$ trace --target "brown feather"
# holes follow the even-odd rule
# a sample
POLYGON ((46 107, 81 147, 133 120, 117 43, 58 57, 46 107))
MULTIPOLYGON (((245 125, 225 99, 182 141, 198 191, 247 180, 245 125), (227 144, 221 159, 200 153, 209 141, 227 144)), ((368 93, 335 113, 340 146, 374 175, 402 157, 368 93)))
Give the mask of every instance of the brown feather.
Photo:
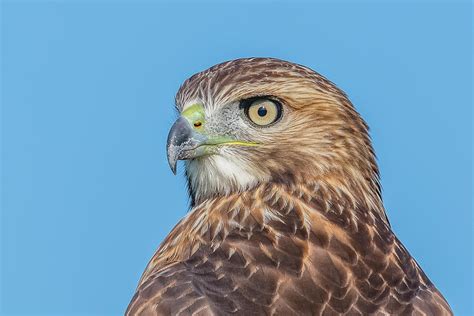
MULTIPOLYGON (((197 208, 169 234, 181 240, 175 241, 167 239, 151 262, 128 311, 128 315, 139 315, 141 311, 154 311, 158 314, 174 314, 190 315, 196 311, 211 315, 222 315, 226 313, 300 315, 342 313, 365 315, 369 313, 385 314, 402 313, 426 315, 451 315, 449 306, 383 221, 379 220, 371 224, 360 222, 350 230, 344 224, 330 219, 331 210, 322 211, 312 208, 314 201, 309 203, 296 197, 279 194, 265 203, 267 191, 259 187, 240 196, 232 195, 216 199, 206 208, 197 208), (294 207, 288 212, 272 202, 276 199, 294 207), (203 232, 191 228, 199 220, 209 229, 203 232), (207 232, 218 227, 221 238, 212 240, 213 235, 207 232), (192 254, 184 249, 194 248, 195 243, 199 245, 198 250, 192 254), (250 208, 256 199, 262 207, 258 209, 250 208), (247 223, 242 227, 234 223, 236 218, 247 223), (215 206, 225 206, 225 213, 215 206), (166 243, 174 245, 166 248, 166 243)), ((274 184, 272 191, 289 192, 293 189, 274 184)), ((318 197, 335 204, 333 196, 322 195, 318 197)), ((357 211, 345 209, 344 214, 357 211)), ((357 212, 370 212, 360 208, 357 212)))
MULTIPOLYGON (((274 95, 294 110, 287 134, 279 135, 278 146, 265 145, 265 163, 258 167, 271 175, 270 180, 244 191, 206 197, 192 196, 195 205, 191 211, 168 235, 148 265, 127 310, 126 315, 357 315, 452 315, 449 305, 393 233, 387 220, 381 199, 378 171, 367 127, 343 92, 326 79, 308 68, 275 59, 242 59, 215 66, 188 79, 177 94, 178 110, 189 100, 198 98, 206 104, 230 102, 255 95, 274 95)), ((249 150, 249 157, 260 153, 249 150)))

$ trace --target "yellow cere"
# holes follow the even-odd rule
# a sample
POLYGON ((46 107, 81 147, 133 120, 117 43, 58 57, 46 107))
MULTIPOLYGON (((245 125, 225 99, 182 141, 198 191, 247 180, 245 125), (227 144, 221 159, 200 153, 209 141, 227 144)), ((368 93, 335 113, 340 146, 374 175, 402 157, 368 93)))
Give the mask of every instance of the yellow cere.
POLYGON ((181 116, 187 119, 195 128, 199 128, 203 127, 205 120, 205 114, 203 106, 200 104, 193 104, 184 110, 181 114, 181 116))

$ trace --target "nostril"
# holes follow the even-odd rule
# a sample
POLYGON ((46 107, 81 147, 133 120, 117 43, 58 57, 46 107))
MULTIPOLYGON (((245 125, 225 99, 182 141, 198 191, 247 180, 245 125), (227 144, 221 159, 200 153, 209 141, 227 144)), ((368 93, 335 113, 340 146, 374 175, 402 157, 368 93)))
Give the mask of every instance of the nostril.
POLYGON ((194 122, 194 127, 198 128, 198 127, 202 126, 202 122, 201 121, 198 121, 194 122))

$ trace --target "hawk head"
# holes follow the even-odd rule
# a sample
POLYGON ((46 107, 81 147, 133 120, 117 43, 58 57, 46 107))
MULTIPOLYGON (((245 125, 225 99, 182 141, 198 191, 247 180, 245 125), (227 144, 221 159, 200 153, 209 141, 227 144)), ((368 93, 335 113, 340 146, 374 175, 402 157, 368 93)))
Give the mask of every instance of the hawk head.
POLYGON ((185 160, 187 180, 193 205, 213 197, 251 189, 263 183, 278 182, 291 186, 310 184, 316 185, 321 184, 334 191, 342 190, 354 197, 355 202, 370 203, 374 206, 381 207, 378 171, 367 127, 344 93, 328 80, 307 67, 272 58, 248 58, 222 63, 195 75, 185 81, 176 95, 176 103, 180 116, 171 129, 168 138, 168 158, 171 169, 175 172, 177 160, 185 160))

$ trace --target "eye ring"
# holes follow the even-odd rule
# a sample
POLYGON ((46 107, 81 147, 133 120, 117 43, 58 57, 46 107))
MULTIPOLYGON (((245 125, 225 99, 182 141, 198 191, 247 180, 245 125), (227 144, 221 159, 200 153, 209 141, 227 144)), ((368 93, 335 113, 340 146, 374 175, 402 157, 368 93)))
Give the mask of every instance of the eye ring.
POLYGON ((244 109, 244 112, 248 120, 253 124, 259 127, 267 127, 272 125, 280 119, 282 115, 282 107, 281 103, 273 99, 266 97, 257 97, 244 100, 241 102, 240 107, 244 109))

